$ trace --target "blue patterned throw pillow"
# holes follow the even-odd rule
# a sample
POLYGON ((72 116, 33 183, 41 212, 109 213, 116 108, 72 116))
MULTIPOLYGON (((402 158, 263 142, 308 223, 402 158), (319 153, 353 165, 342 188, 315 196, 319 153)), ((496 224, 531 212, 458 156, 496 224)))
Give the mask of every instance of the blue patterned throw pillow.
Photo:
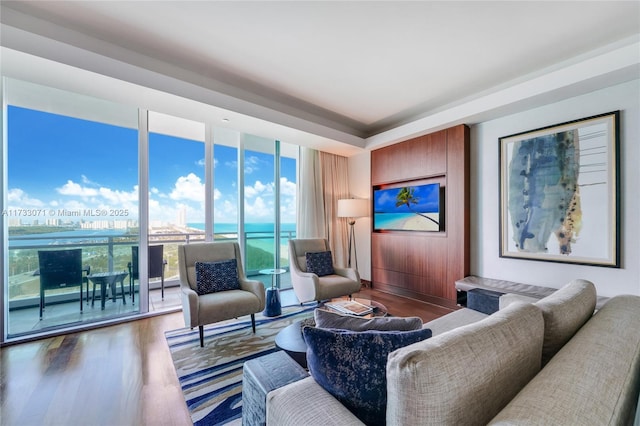
POLYGON ((321 252, 306 252, 306 264, 307 272, 313 273, 319 276, 323 276, 330 275, 335 273, 333 266, 332 259, 332 255, 331 251, 325 251, 321 252))
POLYGON ((356 332, 345 330, 304 327, 303 332, 307 346, 307 359, 309 371, 317 383, 338 400, 363 422, 369 425, 384 425, 386 420, 386 366, 388 354, 399 348, 430 338, 432 334, 430 329, 401 332, 395 331, 391 332, 373 331, 356 332))
POLYGON ((240 288, 238 277, 237 264, 236 259, 231 259, 227 260, 214 262, 195 262, 196 282, 196 292, 200 295, 216 292, 236 289, 240 288))

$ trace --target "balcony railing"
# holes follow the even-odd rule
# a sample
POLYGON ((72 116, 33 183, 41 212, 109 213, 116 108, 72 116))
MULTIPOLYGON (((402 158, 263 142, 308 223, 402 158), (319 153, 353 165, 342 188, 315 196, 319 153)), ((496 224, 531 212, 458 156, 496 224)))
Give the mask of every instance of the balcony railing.
MULTIPOLYGON (((137 235, 87 235, 47 237, 47 233, 27 236, 10 236, 9 241, 9 303, 10 309, 38 304, 39 290, 38 261, 38 250, 77 248, 83 248, 83 265, 89 265, 92 273, 101 272, 126 271, 132 257, 131 247, 139 244, 137 235)), ((266 232, 244 232, 245 250, 245 268, 247 276, 257 276, 259 269, 274 268, 274 234, 266 232)), ((178 285, 178 267, 177 246, 205 240, 205 233, 150 233, 149 238, 149 245, 164 244, 164 256, 167 261, 165 273, 165 286, 178 285)), ((280 233, 281 257, 279 267, 288 269, 288 252, 285 248, 290 238, 295 238, 295 231, 284 231, 280 233)), ((214 234, 215 241, 237 240, 237 233, 225 233, 223 234, 214 234)), ((64 299, 65 291, 61 290, 58 296, 64 299)), ((68 294, 73 298, 75 294, 68 294)), ((50 292, 56 297, 55 292, 50 292)))

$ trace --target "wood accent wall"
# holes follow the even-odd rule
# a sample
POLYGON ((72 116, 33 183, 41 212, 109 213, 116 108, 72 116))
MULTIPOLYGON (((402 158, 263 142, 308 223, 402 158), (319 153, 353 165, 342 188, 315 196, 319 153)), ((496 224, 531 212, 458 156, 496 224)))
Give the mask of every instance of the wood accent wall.
POLYGON ((406 182, 439 182, 444 191, 444 228, 439 232, 387 231, 381 232, 372 230, 372 286, 378 290, 411 297, 446 306, 456 306, 455 281, 469 275, 470 252, 469 173, 469 127, 462 125, 451 128, 372 151, 371 156, 371 174, 372 192, 382 186, 391 186, 406 182))

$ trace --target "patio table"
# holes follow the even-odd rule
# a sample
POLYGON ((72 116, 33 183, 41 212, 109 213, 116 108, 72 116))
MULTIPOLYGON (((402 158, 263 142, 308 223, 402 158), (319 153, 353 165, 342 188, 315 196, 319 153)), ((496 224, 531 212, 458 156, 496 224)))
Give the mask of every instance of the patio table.
POLYGON ((100 284, 101 290, 101 309, 105 310, 106 288, 107 285, 111 287, 112 299, 114 303, 116 299, 116 285, 119 281, 123 300, 123 304, 127 304, 125 299, 123 282, 128 273, 126 272, 103 272, 89 275, 88 277, 93 283, 93 292, 91 305, 93 308, 95 297, 95 286, 100 284))

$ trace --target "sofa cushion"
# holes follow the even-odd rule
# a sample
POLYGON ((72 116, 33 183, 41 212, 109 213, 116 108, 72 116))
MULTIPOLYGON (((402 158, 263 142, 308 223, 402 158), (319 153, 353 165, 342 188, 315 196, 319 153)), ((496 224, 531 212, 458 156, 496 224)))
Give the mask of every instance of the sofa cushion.
POLYGON ((386 378, 387 355, 396 349, 431 337, 431 331, 427 329, 403 332, 390 332, 374 331, 354 332, 346 330, 335 330, 305 327, 303 333, 307 346, 307 360, 310 373, 320 386, 335 397, 362 421, 370 425, 384 425, 387 393, 386 378))
POLYGON ((324 389, 311 377, 303 379, 272 391, 267 394, 267 403, 266 425, 286 426, 319 425, 328 426, 332 425, 339 426, 365 426, 349 410, 324 389))
POLYGON ((240 289, 240 285, 238 279, 238 272, 236 259, 231 259, 227 260, 214 262, 195 262, 196 280, 196 292, 200 295, 223 291, 240 289))
POLYGON ((422 329, 422 320, 418 317, 384 317, 364 318, 341 314, 332 312, 325 309, 315 309, 314 314, 316 327, 348 330, 355 331, 377 330, 382 331, 407 331, 422 329))
POLYGON ((490 425, 630 425, 633 421, 633 415, 640 388, 640 304, 640 296, 620 295, 609 299, 603 306, 562 348, 536 377, 491 421, 490 425))
POLYGON ((576 279, 559 290, 535 303, 541 310, 544 318, 545 330, 542 358, 543 367, 574 335, 589 319, 593 315, 596 304, 596 290, 594 284, 586 280, 576 279))
POLYGON ((333 266, 332 257, 331 251, 324 251, 320 252, 306 252, 306 266, 307 272, 317 274, 315 275, 322 276, 331 275, 335 273, 333 266))
POLYGON ((387 425, 454 425, 485 424, 497 414, 540 370, 544 323, 540 309, 531 304, 515 304, 482 320, 444 333, 427 340, 398 349, 389 355, 387 367, 387 425))

